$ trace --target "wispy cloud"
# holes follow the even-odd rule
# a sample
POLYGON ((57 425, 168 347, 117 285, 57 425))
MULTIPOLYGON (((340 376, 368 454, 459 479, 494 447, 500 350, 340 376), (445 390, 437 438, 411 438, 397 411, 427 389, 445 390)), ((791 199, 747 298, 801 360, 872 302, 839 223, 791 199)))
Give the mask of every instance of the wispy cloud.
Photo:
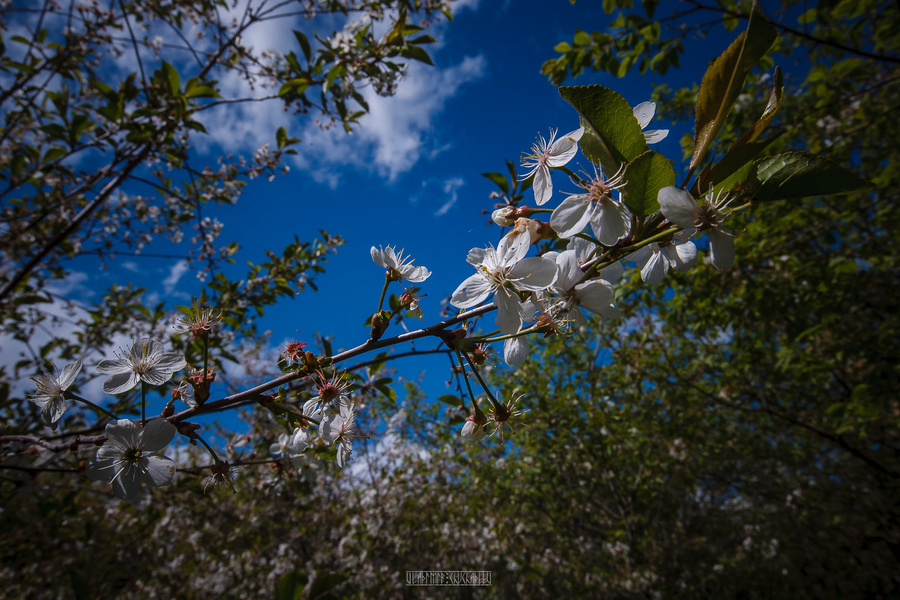
POLYGON ((435 212, 435 216, 439 217, 445 214, 456 204, 458 197, 458 191, 465 183, 461 177, 454 177, 443 181, 442 190, 446 198, 444 204, 435 212))
POLYGON ((162 282, 166 294, 170 296, 181 278, 188 270, 189 268, 187 261, 181 260, 174 264, 170 269, 169 274, 162 282))

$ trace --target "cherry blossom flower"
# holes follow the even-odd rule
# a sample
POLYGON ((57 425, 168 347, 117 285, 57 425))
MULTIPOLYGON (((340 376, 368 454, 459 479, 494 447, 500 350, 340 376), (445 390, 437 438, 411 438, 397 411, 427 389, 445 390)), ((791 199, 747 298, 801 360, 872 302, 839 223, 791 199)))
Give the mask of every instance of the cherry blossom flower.
POLYGON ((377 249, 372 245, 370 252, 373 261, 386 269, 388 278, 395 282, 404 279, 413 283, 420 283, 426 280, 432 274, 429 270, 422 266, 414 267, 412 263, 414 259, 408 257, 404 257, 402 252, 396 252, 394 247, 388 246, 384 249, 377 249))
POLYGON ((349 382, 345 381, 339 373, 335 373, 329 381, 323 373, 319 372, 319 382, 317 385, 317 395, 312 398, 305 403, 303 409, 303 415, 312 416, 319 412, 324 413, 328 412, 339 413, 342 406, 349 404, 350 400, 348 393, 349 382))
POLYGON ((269 451, 274 457, 282 459, 287 462, 292 466, 296 466, 297 460, 301 453, 309 447, 311 443, 311 437, 307 429, 303 427, 298 427, 290 434, 284 433, 280 434, 276 442, 270 445, 269 451))
POLYGON ((337 457, 337 465, 343 469, 344 464, 350 459, 352 451, 352 438, 357 437, 354 430, 356 415, 354 405, 343 405, 339 414, 332 413, 323 420, 319 429, 320 437, 329 445, 338 442, 337 457))
POLYGON ((141 339, 133 344, 128 353, 113 359, 101 360, 96 367, 99 372, 111 375, 103 384, 103 391, 109 394, 117 394, 129 391, 142 381, 151 385, 160 385, 171 379, 172 375, 186 366, 185 356, 177 352, 164 353, 162 344, 150 339, 141 339))
POLYGON ((520 181, 534 175, 532 186, 536 204, 540 206, 547 202, 552 194, 552 183, 549 168, 554 167, 561 167, 568 163, 575 155, 578 149, 577 144, 584 132, 584 126, 571 132, 554 141, 557 130, 552 131, 549 140, 545 140, 541 135, 532 146, 532 154, 524 157, 523 162, 523 167, 530 170, 524 175, 520 177, 520 181))
POLYGON ((695 231, 691 228, 675 235, 672 240, 662 243, 653 243, 640 249, 628 256, 626 260, 641 263, 641 276, 643 281, 650 284, 656 284, 662 281, 670 268, 685 272, 697 263, 697 248, 689 239, 695 231))
POLYGON ((569 238, 580 233, 589 222, 594 235, 604 246, 612 246, 630 233, 631 223, 631 214, 620 199, 612 199, 612 192, 622 187, 625 183, 623 179, 624 167, 611 178, 607 179, 600 171, 595 170, 594 177, 588 181, 577 183, 586 193, 570 195, 552 212, 549 225, 563 238, 569 238))
MULTIPOLYGON (((646 128, 655 115, 656 103, 650 101, 641 103, 634 107, 633 112, 642 130, 646 128)), ((649 130, 643 132, 646 140, 648 144, 660 142, 667 137, 669 130, 649 130)))
POLYGON ((513 206, 507 206, 494 210, 491 215, 493 222, 502 227, 512 227, 515 223, 514 213, 517 209, 513 206))
POLYGON ((519 366, 523 365, 529 356, 530 350, 528 343, 524 336, 511 338, 504 341, 503 354, 504 352, 504 361, 511 366, 519 366))
POLYGON ((174 461, 158 452, 172 441, 176 432, 175 427, 164 419, 156 419, 149 422, 142 428, 132 420, 122 419, 106 425, 107 441, 97 451, 94 457, 87 463, 86 474, 90 479, 96 481, 105 480, 110 482, 116 497, 125 500, 134 500, 140 493, 143 485, 160 486, 170 484, 175 474, 176 469, 174 461))
POLYGON ((478 441, 482 439, 486 436, 485 426, 487 422, 487 418, 481 410, 477 408, 474 412, 468 416, 460 434, 462 438, 468 441, 478 441))
MULTIPOLYGON (((574 250, 580 267, 584 270, 586 264, 596 257, 596 250, 599 246, 588 240, 577 237, 572 237, 567 246, 567 250, 574 250)), ((597 278, 604 280, 612 284, 616 283, 624 273, 624 268, 620 260, 600 269, 597 273, 597 278)))
POLYGON ((551 310, 554 316, 574 323, 578 326, 587 326, 587 321, 579 307, 583 308, 605 317, 621 317, 621 312, 612 305, 615 299, 615 293, 610 282, 601 279, 597 279, 581 282, 584 275, 578 260, 577 252, 573 250, 567 250, 555 256, 558 269, 558 277, 552 288, 558 294, 559 299, 554 305, 551 310))
POLYGON ((525 310, 518 295, 518 291, 537 291, 545 289, 556 280, 556 265, 553 260, 542 257, 521 258, 521 248, 501 242, 496 250, 492 247, 471 249, 466 260, 477 269, 476 273, 462 282, 451 296, 451 304, 458 308, 470 308, 480 304, 494 291, 494 303, 498 308, 496 322, 499 329, 505 334, 516 333, 522 325, 525 310))
POLYGON ((726 216, 722 212, 733 199, 725 192, 713 197, 710 191, 707 203, 701 206, 697 203, 689 192, 673 186, 669 186, 660 190, 658 198, 662 213, 669 221, 686 230, 692 228, 709 233, 711 262, 719 270, 729 269, 733 265, 734 257, 734 233, 722 224, 726 216))
POLYGON ((82 362, 80 358, 73 363, 65 366, 60 374, 52 376, 38 375, 31 378, 37 386, 37 391, 28 396, 28 400, 35 403, 41 410, 41 417, 44 423, 49 426, 55 426, 66 410, 67 406, 64 392, 71 386, 82 368, 82 362))

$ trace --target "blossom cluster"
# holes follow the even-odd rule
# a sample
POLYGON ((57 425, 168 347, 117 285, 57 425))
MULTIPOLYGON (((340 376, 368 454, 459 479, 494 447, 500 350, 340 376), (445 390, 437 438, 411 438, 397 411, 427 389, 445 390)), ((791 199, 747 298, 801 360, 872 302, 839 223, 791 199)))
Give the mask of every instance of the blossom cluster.
MULTIPOLYGON (((608 319, 621 316, 613 285, 624 274, 624 263, 638 264, 643 282, 658 284, 670 269, 687 270, 699 261, 693 238, 703 232, 708 233, 711 261, 717 269, 729 269, 734 259, 733 232, 724 225, 731 196, 711 193, 699 201, 688 191, 671 186, 658 191, 659 214, 649 218, 660 225, 649 234, 635 227, 640 220, 630 212, 624 197, 629 175, 625 164, 610 176, 597 167, 579 177, 564 167, 576 157, 585 127, 561 136, 540 137, 522 163, 526 171, 518 182, 531 185, 537 207, 553 199, 552 170, 565 169, 578 191, 567 195, 553 210, 509 205, 492 213, 496 224, 510 228, 497 244, 469 250, 466 260, 476 271, 457 286, 449 303, 460 310, 460 320, 466 320, 466 312, 490 300, 495 312, 496 331, 469 337, 465 345, 456 342, 469 336, 468 328, 440 333, 449 347, 456 352, 468 387, 469 381, 463 357, 485 392, 490 407, 483 412, 469 386, 473 408, 460 433, 469 441, 513 429, 513 420, 527 411, 515 408, 522 394, 504 402, 497 401, 477 371, 486 358, 483 348, 474 344, 503 341, 503 360, 513 367, 522 365, 529 355, 528 334, 564 334, 588 324, 584 310, 608 319), (551 241, 551 249, 529 255, 542 240, 551 241), (530 217, 542 212, 550 213, 548 223, 530 217)), ((46 425, 55 427, 67 409, 66 399, 75 399, 113 418, 106 426, 106 439, 85 467, 89 479, 109 481, 117 498, 135 499, 143 487, 171 483, 176 471, 174 461, 160 453, 179 433, 203 444, 214 458, 213 479, 230 482, 230 466, 195 432, 200 426, 172 419, 174 400, 182 400, 192 415, 204 408, 216 373, 204 363, 202 369, 192 368, 186 379, 173 388, 170 401, 159 417, 145 419, 145 387, 163 385, 188 364, 180 352, 164 352, 161 342, 143 338, 111 359, 99 360, 95 370, 108 376, 101 389, 106 393, 120 396, 140 385, 141 421, 122 419, 73 393, 71 389, 84 364, 80 358, 57 374, 33 377, 38 390, 30 396, 46 425)), ((279 405, 287 430, 268 448, 274 459, 295 468, 305 477, 315 475, 308 448, 335 447, 337 464, 342 469, 352 456, 354 439, 362 437, 356 430, 358 403, 351 398, 351 385, 328 356, 316 357, 303 342, 292 341, 282 346, 280 364, 285 371, 302 371, 316 389, 299 410, 279 405)), ((389 283, 421 284, 432 274, 393 246, 370 249, 371 260, 384 269, 385 280, 377 311, 370 317, 371 333, 367 344, 378 341, 393 319, 418 313, 417 287, 407 287, 399 299, 391 297, 390 310, 383 309, 389 283)), ((210 332, 222 316, 216 311, 195 305, 191 316, 178 322, 175 334, 189 333, 208 350, 210 332)), ((654 103, 642 103, 633 109, 636 122, 645 130, 655 111, 654 103)), ((643 131, 648 144, 663 140, 667 131, 643 131)))

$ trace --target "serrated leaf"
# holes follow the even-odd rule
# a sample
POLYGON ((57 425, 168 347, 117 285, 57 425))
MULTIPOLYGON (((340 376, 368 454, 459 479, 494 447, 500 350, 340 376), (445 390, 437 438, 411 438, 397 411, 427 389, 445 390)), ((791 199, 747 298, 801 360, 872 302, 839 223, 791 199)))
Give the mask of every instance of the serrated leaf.
POLYGON ((777 37, 777 33, 773 26, 767 22, 758 7, 754 3, 749 21, 747 31, 743 32, 714 62, 703 77, 697 99, 694 150, 690 164, 692 171, 699 165, 742 90, 747 74, 755 66, 771 47, 777 37))
POLYGON ((645 138, 629 104, 620 94, 608 88, 598 85, 576 87, 560 87, 559 92, 561 97, 574 107, 579 114, 583 125, 595 136, 597 140, 582 140, 582 150, 591 161, 599 164, 609 173, 615 173, 623 163, 630 162, 649 149, 645 138))
POLYGON ((750 170, 744 171, 743 175, 733 179, 732 176, 738 173, 755 159, 773 142, 781 136, 781 132, 764 140, 750 142, 739 147, 732 147, 724 157, 713 165, 704 170, 694 187, 695 196, 699 196, 701 191, 705 192, 710 186, 723 189, 731 189, 735 184, 743 182, 750 170), (723 182, 727 183, 727 187, 722 185, 723 182))
POLYGON ((853 192, 872 187, 871 183, 861 178, 851 171, 826 158, 812 155, 805 152, 791 152, 761 159, 754 163, 755 171, 742 188, 744 192, 759 201, 769 201, 816 196, 823 196, 853 192))
POLYGON ((623 193, 626 205, 632 213, 639 217, 644 217, 652 214, 659 210, 658 195, 662 188, 675 185, 675 175, 672 163, 662 155, 654 151, 647 151, 628 164, 625 174, 626 184, 623 189, 623 193))

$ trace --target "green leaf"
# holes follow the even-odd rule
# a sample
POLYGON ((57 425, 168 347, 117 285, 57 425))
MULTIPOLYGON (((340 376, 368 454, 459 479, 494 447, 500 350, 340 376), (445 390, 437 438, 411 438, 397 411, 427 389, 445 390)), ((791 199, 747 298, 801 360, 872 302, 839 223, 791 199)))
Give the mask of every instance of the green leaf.
POLYGON ((776 67, 773 79, 773 88, 767 105, 762 115, 746 133, 733 144, 732 149, 754 141, 761 135, 771 122, 780 106, 783 96, 783 77, 780 67, 776 67))
POLYGON ((773 142, 781 136, 780 132, 764 140, 751 142, 736 148, 734 147, 719 161, 712 165, 707 167, 698 179, 694 188, 694 195, 698 196, 711 186, 726 190, 732 189, 735 185, 744 181, 751 170, 746 168, 755 159, 773 142))
POLYGON ((309 580, 307 576, 299 570, 295 570, 287 573, 280 578, 276 587, 276 596, 277 600, 299 600, 309 580))
POLYGON ((166 61, 162 61, 162 69, 169 85, 170 91, 174 94, 178 94, 180 91, 180 78, 178 72, 171 64, 166 61))
POLYGON ((747 74, 763 57, 771 47, 777 37, 777 32, 765 19, 758 7, 754 4, 752 9, 747 31, 742 33, 714 62, 704 75, 698 95, 696 109, 696 122, 694 140, 694 150, 690 164, 692 171, 699 165, 742 90, 747 74))
POLYGON ((871 183, 861 178, 851 171, 826 158, 812 155, 805 152, 790 152, 758 160, 755 164, 755 170, 743 187, 744 193, 752 196, 759 201, 768 201, 816 196, 823 196, 853 192, 872 187, 871 183))
POLYGON ((311 50, 309 42, 307 36, 300 31, 294 30, 293 32, 308 63, 309 59, 310 61, 311 55, 311 50))
POLYGON ((617 92, 599 85, 576 87, 560 87, 559 92, 561 97, 574 107, 581 117, 581 122, 585 126, 587 139, 582 138, 582 151, 593 162, 600 165, 609 173, 615 173, 623 163, 629 163, 649 149, 639 124, 628 102, 617 92), (594 139, 587 135, 588 131, 593 135, 594 139))
POLYGON ((504 194, 509 194, 509 183, 507 179, 502 175, 498 173, 494 172, 489 172, 480 174, 493 182, 502 190, 504 194))
POLYGON ((279 127, 276 133, 276 137, 277 147, 280 149, 284 147, 287 141, 287 134, 285 128, 283 127, 279 127))
POLYGON ((434 67, 434 64, 426 51, 422 48, 418 46, 409 46, 402 51, 401 55, 406 58, 414 59, 434 67))
POLYGON ((626 184, 623 190, 625 203, 631 212, 639 217, 644 217, 652 214, 659 210, 658 193, 662 188, 675 185, 675 175, 672 163, 662 155, 654 151, 647 151, 628 164, 625 174, 626 184))
POLYGON ((449 394, 439 396, 438 400, 449 405, 454 406, 463 406, 464 404, 463 400, 459 397, 455 395, 449 394))

